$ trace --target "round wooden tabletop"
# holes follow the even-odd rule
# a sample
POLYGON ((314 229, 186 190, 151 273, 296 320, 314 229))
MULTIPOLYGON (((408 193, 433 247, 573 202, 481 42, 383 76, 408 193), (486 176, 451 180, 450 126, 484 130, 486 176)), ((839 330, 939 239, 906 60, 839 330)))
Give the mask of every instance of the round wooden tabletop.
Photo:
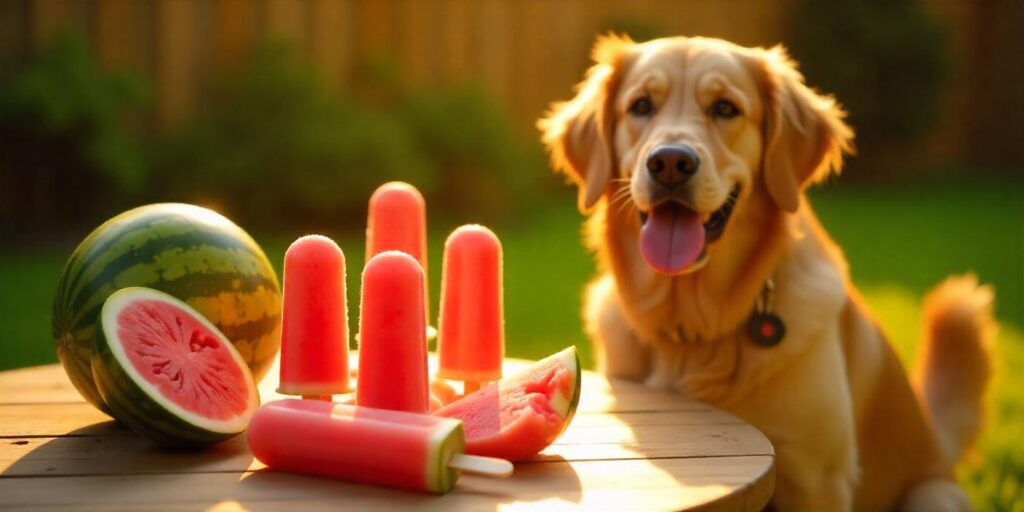
MULTIPOLYGON (((0 508, 77 511, 81 510, 287 510, 413 508, 456 510, 515 509, 696 510, 758 511, 768 502, 774 487, 774 452, 768 440, 756 428, 721 410, 680 396, 651 390, 631 382, 608 380, 594 372, 584 372, 580 407, 570 427, 554 444, 530 460, 516 464, 514 476, 504 480, 464 475, 450 494, 439 496, 274 472, 252 458, 243 435, 200 452, 167 451, 130 432, 82 400, 58 364, 0 373, 0 508)), ((276 399, 276 372, 274 368, 259 386, 263 402, 276 399)), ((506 375, 528 362, 506 360, 506 375)))

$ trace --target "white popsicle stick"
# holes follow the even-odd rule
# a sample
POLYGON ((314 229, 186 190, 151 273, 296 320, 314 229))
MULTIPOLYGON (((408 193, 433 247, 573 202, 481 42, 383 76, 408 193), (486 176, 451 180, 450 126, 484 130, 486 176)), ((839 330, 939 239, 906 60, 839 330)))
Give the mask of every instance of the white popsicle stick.
POLYGON ((503 478, 510 476, 513 472, 514 467, 512 463, 503 459, 463 454, 454 454, 450 460, 447 466, 469 473, 492 477, 503 478))

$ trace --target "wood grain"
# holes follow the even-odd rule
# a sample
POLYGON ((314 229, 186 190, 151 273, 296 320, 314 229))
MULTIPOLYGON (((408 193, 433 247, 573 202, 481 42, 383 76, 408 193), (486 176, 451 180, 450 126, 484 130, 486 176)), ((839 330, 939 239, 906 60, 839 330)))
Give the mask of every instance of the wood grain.
MULTIPOLYGON (((514 508, 623 510, 636 509, 760 510, 770 497, 774 484, 774 455, 769 441, 756 429, 724 411, 678 396, 584 372, 580 407, 571 425, 553 445, 528 461, 517 463, 515 473, 509 480, 463 476, 453 492, 442 497, 275 472, 252 458, 244 435, 201 451, 166 451, 114 422, 80 398, 58 365, 0 372, 0 509, 59 510, 297 510, 393 508, 473 510, 514 508)), ((259 385, 264 402, 278 397, 273 377, 259 385)), ((529 362, 509 360, 504 371, 511 375, 529 362)))

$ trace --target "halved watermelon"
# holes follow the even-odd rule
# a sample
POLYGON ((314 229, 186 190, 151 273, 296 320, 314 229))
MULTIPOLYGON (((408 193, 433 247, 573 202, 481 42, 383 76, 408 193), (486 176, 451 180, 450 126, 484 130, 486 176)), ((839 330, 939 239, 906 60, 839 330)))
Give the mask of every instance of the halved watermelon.
POLYGON ((203 446, 230 438, 244 431, 252 414, 260 404, 254 379, 244 360, 226 337, 207 319, 183 302, 162 292, 146 288, 131 287, 115 291, 104 303, 91 362, 93 375, 102 398, 116 418, 132 429, 162 444, 176 446, 203 446))
POLYGON ((502 458, 515 461, 531 457, 552 443, 570 423, 578 404, 581 384, 581 370, 577 348, 573 346, 537 362, 524 371, 478 390, 436 411, 435 415, 460 419, 464 423, 467 453, 502 458))

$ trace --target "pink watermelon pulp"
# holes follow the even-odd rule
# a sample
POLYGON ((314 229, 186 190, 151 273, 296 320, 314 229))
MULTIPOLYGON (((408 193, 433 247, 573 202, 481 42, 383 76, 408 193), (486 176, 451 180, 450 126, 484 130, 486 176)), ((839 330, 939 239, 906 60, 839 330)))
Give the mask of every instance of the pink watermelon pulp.
POLYGON ((92 368, 101 396, 115 417, 134 430, 163 444, 186 446, 206 445, 244 432, 251 415, 260 403, 252 375, 238 352, 216 327, 186 304, 164 293, 144 288, 125 288, 114 293, 108 298, 101 313, 100 331, 92 361, 92 368))
POLYGON ((435 415, 460 419, 464 423, 467 453, 508 459, 513 461, 524 460, 538 453, 552 443, 571 421, 579 400, 581 372, 577 348, 573 346, 540 361, 523 371, 463 397, 436 411, 435 415))
POLYGON ((220 421, 245 413, 248 402, 248 391, 242 371, 222 341, 206 326, 170 303, 154 300, 139 300, 120 311, 117 317, 118 333, 123 348, 134 369, 164 396, 180 407, 220 421))

